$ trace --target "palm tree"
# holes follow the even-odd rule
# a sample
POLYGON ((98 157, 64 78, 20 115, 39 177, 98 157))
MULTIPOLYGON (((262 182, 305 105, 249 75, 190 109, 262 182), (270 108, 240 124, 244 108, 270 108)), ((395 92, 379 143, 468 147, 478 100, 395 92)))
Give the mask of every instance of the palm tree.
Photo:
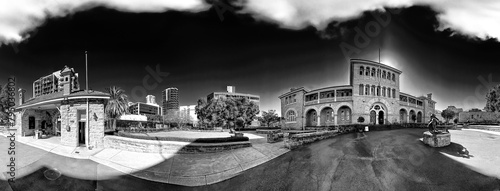
POLYGON ((122 115, 127 113, 128 111, 128 97, 125 93, 125 91, 120 88, 115 86, 110 86, 112 87, 106 88, 106 92, 110 95, 110 98, 107 103, 105 107, 105 112, 109 119, 113 119, 113 130, 116 130, 116 119, 120 117, 122 115))

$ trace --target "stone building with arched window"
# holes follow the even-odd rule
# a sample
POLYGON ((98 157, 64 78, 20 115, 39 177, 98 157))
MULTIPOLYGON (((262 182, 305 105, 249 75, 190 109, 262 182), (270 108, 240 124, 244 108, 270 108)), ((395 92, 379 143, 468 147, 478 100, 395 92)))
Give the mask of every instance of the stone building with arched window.
POLYGON ((432 93, 425 96, 415 96, 400 92, 400 77, 402 71, 382 63, 359 59, 350 59, 350 84, 348 85, 326 87, 313 90, 309 90, 304 88, 294 88, 278 97, 281 101, 281 114, 285 119, 286 128, 300 129, 305 127, 322 126, 329 126, 349 124, 379 124, 402 123, 425 123, 430 119, 430 115, 435 113, 435 102, 432 98, 432 93), (362 122, 358 122, 359 118, 363 118, 362 122), (293 102, 289 102, 290 99, 296 100, 293 102))

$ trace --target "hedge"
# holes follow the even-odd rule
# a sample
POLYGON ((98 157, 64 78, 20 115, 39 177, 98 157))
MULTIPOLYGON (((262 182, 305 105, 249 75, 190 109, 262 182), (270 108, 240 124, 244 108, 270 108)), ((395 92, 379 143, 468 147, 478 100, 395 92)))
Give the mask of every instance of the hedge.
POLYGON ((125 132, 120 131, 119 133, 118 131, 118 136, 126 137, 131 138, 147 140, 170 141, 188 142, 203 143, 219 143, 232 142, 249 141, 249 137, 230 137, 210 138, 191 138, 171 137, 155 137, 143 135, 136 135, 125 132))

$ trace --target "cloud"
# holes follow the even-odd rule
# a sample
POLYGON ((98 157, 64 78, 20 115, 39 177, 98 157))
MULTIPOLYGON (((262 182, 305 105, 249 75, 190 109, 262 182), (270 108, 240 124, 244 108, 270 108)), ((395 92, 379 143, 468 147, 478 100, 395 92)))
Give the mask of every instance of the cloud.
POLYGON ((99 6, 103 6, 126 12, 163 12, 168 10, 172 10, 196 12, 207 10, 210 6, 202 0, 10 0, 2 0, 0 3, 0 44, 5 43, 20 42, 29 36, 23 35, 41 25, 47 18, 56 17, 63 17, 76 12, 99 6))
POLYGON ((500 1, 496 0, 348 0, 271 0, 246 0, 243 12, 251 14, 257 19, 273 22, 279 24, 282 28, 299 29, 309 26, 313 26, 322 31, 331 21, 341 22, 353 19, 359 16, 365 11, 382 10, 386 7, 392 8, 407 7, 415 5, 426 5, 431 7, 439 13, 438 18, 441 25, 438 29, 442 30, 449 28, 459 33, 484 39, 491 37, 500 39, 500 1))
MULTIPOLYGON (((496 0, 348 0, 233 0, 234 5, 241 8, 239 13, 250 14, 256 19, 274 23, 284 28, 293 29, 301 29, 311 25, 319 30, 324 30, 329 23, 339 23, 358 18, 364 11, 384 10, 384 7, 395 8, 407 7, 415 5, 426 5, 431 7, 439 13, 437 17, 440 23, 439 31, 449 28, 459 33, 484 39, 491 37, 500 39, 500 1, 496 0)), ((170 10, 198 12, 207 10, 211 5, 204 0, 10 0, 2 0, 0 4, 0 45, 4 43, 19 42, 30 37, 26 34, 42 24, 47 18, 62 17, 98 6, 103 6, 125 12, 162 12, 170 10)))

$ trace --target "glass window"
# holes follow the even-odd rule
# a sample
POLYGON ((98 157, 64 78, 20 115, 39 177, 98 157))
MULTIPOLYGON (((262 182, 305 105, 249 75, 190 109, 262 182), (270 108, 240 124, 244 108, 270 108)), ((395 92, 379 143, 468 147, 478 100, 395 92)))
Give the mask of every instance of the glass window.
POLYGON ((364 67, 362 65, 360 68, 359 74, 362 75, 363 75, 364 71, 364 67))
POLYGON ((359 95, 363 95, 363 91, 364 89, 363 84, 360 84, 359 87, 359 95))

